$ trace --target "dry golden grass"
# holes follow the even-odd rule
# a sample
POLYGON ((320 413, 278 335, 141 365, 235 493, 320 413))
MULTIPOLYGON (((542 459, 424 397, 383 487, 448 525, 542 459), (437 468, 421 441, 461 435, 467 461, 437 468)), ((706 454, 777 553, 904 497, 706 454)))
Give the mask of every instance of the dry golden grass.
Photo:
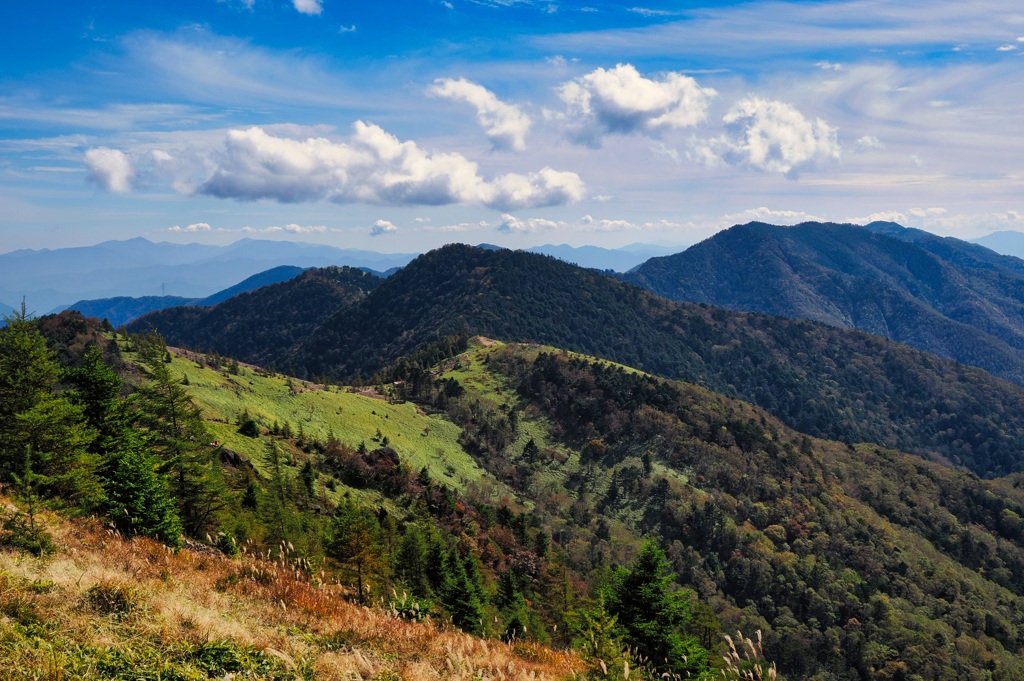
POLYGON ((176 553, 146 538, 127 540, 96 521, 46 518, 59 550, 43 560, 15 552, 0 552, 0 679, 126 678, 109 671, 121 664, 133 670, 130 678, 208 678, 197 666, 197 656, 216 653, 224 647, 252 663, 237 674, 217 674, 215 678, 336 679, 570 679, 582 665, 574 655, 525 642, 512 645, 476 638, 429 623, 408 622, 387 612, 355 605, 342 598, 343 589, 284 562, 270 563, 247 556, 232 558, 184 549, 176 553), (166 669, 149 677, 136 669, 166 669))

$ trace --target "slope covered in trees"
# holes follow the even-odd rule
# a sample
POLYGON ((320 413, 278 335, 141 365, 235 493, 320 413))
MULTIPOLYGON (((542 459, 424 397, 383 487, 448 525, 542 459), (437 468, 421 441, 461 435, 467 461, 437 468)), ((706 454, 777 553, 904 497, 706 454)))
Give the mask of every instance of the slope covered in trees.
MULTIPOLYGON (((978 662, 1001 678, 1020 678, 1024 627, 1024 541, 1021 504, 979 479, 875 445, 852 446, 807 438, 750 407, 686 384, 666 382, 564 353, 496 349, 473 368, 504 377, 515 392, 505 400, 520 429, 543 420, 551 440, 535 454, 520 445, 492 448, 493 468, 533 493, 539 507, 553 513, 559 505, 569 506, 571 519, 553 535, 582 561, 614 560, 615 544, 624 529, 660 538, 682 583, 715 608, 724 626, 746 629, 763 622, 768 656, 791 678, 969 678, 978 662), (573 454, 560 466, 559 444, 573 454)), ((467 427, 483 431, 484 421, 475 417, 467 427)))
POLYGON ((381 279, 362 270, 345 267, 308 270, 289 280, 237 295, 211 308, 180 307, 159 311, 146 316, 128 326, 134 332, 157 330, 171 344, 211 350, 259 364, 274 364, 298 341, 313 331, 318 325, 339 308, 357 302, 381 283, 381 279))
MULTIPOLYGON (((382 371, 377 387, 341 392, 210 356, 174 355, 149 338, 105 338, 97 326, 73 314, 38 321, 20 320, 0 335, 0 360, 29 359, 21 387, 0 393, 16 430, 7 435, 3 473, 26 511, 4 518, 0 543, 49 552, 44 524, 34 545, 24 539, 41 503, 104 513, 127 534, 147 534, 172 543, 183 533, 231 554, 242 548, 275 558, 280 570, 314 582, 322 567, 353 602, 383 601, 404 619, 431 618, 482 635, 576 646, 595 679, 630 669, 628 678, 721 677, 721 630, 762 631, 765 655, 789 678, 1021 678, 1024 643, 1024 510, 1019 476, 991 482, 875 444, 849 445, 808 438, 748 403, 562 350, 455 338, 430 346, 382 371), (455 465, 433 434, 454 427, 463 454, 474 457, 479 472, 442 482, 413 463, 417 456, 438 457, 433 466, 455 465), (64 454, 46 446, 46 427, 70 429, 77 448, 64 454), (217 434, 231 430, 252 446, 227 450, 217 434), (12 473, 35 451, 39 478, 12 473), (373 435, 356 401, 376 402, 373 435)), ((231 594, 261 593, 276 582, 256 563, 216 582, 231 594)), ((163 653, 170 664, 193 659, 177 648, 163 653)), ((24 605, 3 612, 29 617, 24 605)), ((295 604, 318 602, 311 592, 295 604)))
MULTIPOLYGON (((615 365, 551 349, 495 345, 474 348, 445 362, 436 378, 411 359, 381 377, 401 381, 407 397, 441 409, 464 428, 463 443, 490 472, 535 504, 534 514, 570 567, 584 574, 599 574, 604 566, 633 562, 634 571, 646 563, 635 537, 657 537, 680 584, 694 591, 688 630, 698 639, 715 636, 715 628, 764 631, 766 655, 790 678, 841 679, 925 678, 962 679, 986 670, 996 678, 1021 678, 1024 643, 1024 507, 1013 482, 989 482, 901 452, 869 444, 851 446, 809 438, 790 429, 758 409, 691 385, 662 380, 615 365), (710 605, 716 617, 700 620, 701 604, 710 605)), ((656 611, 670 622, 671 605, 654 606, 627 577, 612 572, 602 592, 622 627, 656 611)), ((667 639, 644 642, 643 650, 667 650, 667 639)))
POLYGON ((890 223, 874 223, 865 227, 824 223, 804 223, 790 228, 753 223, 732 227, 678 254, 651 259, 622 278, 668 298, 817 321, 845 328, 855 328, 981 368, 1015 383, 1024 384, 1024 262, 969 243, 940 237, 890 223))
POLYGON ((186 319, 153 314, 130 328, 155 329, 174 343, 273 365, 302 377, 366 377, 393 360, 450 334, 469 333, 507 340, 545 343, 617 361, 655 374, 690 381, 761 406, 800 432, 852 443, 870 441, 925 455, 942 457, 989 477, 1024 468, 1024 391, 980 371, 867 334, 816 323, 669 301, 601 274, 536 254, 453 245, 425 254, 350 305, 325 313, 330 304, 316 306, 311 296, 300 301, 323 320, 318 326, 312 318, 288 326, 272 294, 274 287, 238 297, 247 304, 233 312, 225 304, 212 309, 210 323, 195 330, 186 319), (269 337, 269 348, 258 345, 269 337))

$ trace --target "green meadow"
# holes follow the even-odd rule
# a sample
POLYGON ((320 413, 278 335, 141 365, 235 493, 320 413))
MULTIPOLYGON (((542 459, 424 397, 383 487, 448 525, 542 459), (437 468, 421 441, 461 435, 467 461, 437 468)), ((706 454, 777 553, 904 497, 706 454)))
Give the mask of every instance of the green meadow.
POLYGON ((458 444, 460 428, 441 417, 428 415, 411 403, 393 404, 375 391, 316 385, 246 366, 238 367, 237 374, 211 366, 200 356, 173 354, 172 369, 186 379, 191 394, 202 410, 217 441, 258 465, 265 448, 265 438, 250 438, 238 433, 238 418, 245 412, 265 430, 288 423, 295 437, 302 433, 321 441, 331 436, 354 447, 362 443, 371 448, 381 445, 386 437, 388 443, 413 470, 427 469, 435 480, 461 490, 471 483, 480 483, 488 475, 458 444))

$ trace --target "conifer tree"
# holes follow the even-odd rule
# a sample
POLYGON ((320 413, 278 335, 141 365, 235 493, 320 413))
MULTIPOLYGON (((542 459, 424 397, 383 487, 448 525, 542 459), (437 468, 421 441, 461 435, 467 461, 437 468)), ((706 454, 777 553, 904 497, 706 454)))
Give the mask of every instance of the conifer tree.
POLYGON ((625 643, 637 651, 656 672, 683 675, 687 673, 698 674, 704 671, 707 665, 707 653, 693 636, 685 636, 682 631, 692 617, 692 593, 685 591, 672 591, 673 575, 668 572, 668 559, 653 540, 644 544, 630 569, 620 568, 614 576, 607 598, 608 611, 617 617, 618 629, 625 643))
POLYGON ((150 433, 152 450, 160 462, 160 471, 168 476, 171 491, 176 503, 185 533, 192 536, 201 536, 209 531, 215 522, 217 514, 227 506, 228 490, 221 470, 214 458, 214 449, 199 410, 192 401, 187 389, 176 377, 171 364, 164 361, 167 351, 159 338, 147 337, 138 340, 141 361, 149 380, 138 389, 139 423, 150 433))
POLYGON ((422 530, 418 524, 411 523, 406 526, 397 554, 395 569, 396 576, 405 588, 414 596, 424 599, 430 597, 431 591, 428 575, 428 547, 422 530))
POLYGON ((464 561, 459 556, 457 550, 453 547, 447 557, 447 573, 440 593, 443 603, 451 618, 454 625, 469 633, 478 635, 482 633, 482 626, 481 617, 482 613, 481 604, 477 596, 477 590, 470 580, 466 570, 464 561))
POLYGON ((175 505, 169 494, 166 479, 156 472, 157 463, 147 451, 142 436, 133 430, 126 429, 122 433, 104 469, 107 513, 121 531, 127 534, 141 534, 155 538, 172 546, 179 545, 182 528, 175 505))
POLYGON ((29 318, 23 303, 19 312, 5 318, 7 325, 0 333, 0 480, 14 482, 33 500, 39 496, 60 496, 88 508, 95 507, 102 500, 102 491, 95 473, 97 459, 88 455, 86 448, 97 435, 86 422, 81 408, 56 392, 59 367, 34 321, 29 318))
POLYGON ((379 539, 379 526, 373 513, 364 508, 357 507, 350 499, 337 509, 331 529, 331 539, 327 546, 328 555, 336 560, 354 574, 359 602, 364 603, 367 595, 364 585, 365 578, 380 566, 381 550, 379 539))

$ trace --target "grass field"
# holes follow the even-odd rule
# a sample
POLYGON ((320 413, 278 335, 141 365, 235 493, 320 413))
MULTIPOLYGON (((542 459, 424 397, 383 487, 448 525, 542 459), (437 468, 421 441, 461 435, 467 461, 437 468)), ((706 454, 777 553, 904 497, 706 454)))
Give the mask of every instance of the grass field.
POLYGON ((252 367, 239 366, 237 375, 209 366, 200 356, 174 353, 171 370, 187 379, 190 392, 201 408, 215 438, 226 447, 237 452, 257 465, 265 448, 264 438, 250 438, 238 433, 238 418, 244 411, 266 430, 276 422, 281 427, 287 422, 296 436, 301 432, 321 441, 332 436, 355 447, 361 442, 373 449, 386 437, 390 445, 413 470, 427 469, 435 480, 462 491, 469 483, 480 482, 488 475, 458 443, 460 428, 441 417, 428 415, 411 403, 392 404, 373 391, 355 392, 351 389, 321 386, 277 375, 268 375, 252 367))

